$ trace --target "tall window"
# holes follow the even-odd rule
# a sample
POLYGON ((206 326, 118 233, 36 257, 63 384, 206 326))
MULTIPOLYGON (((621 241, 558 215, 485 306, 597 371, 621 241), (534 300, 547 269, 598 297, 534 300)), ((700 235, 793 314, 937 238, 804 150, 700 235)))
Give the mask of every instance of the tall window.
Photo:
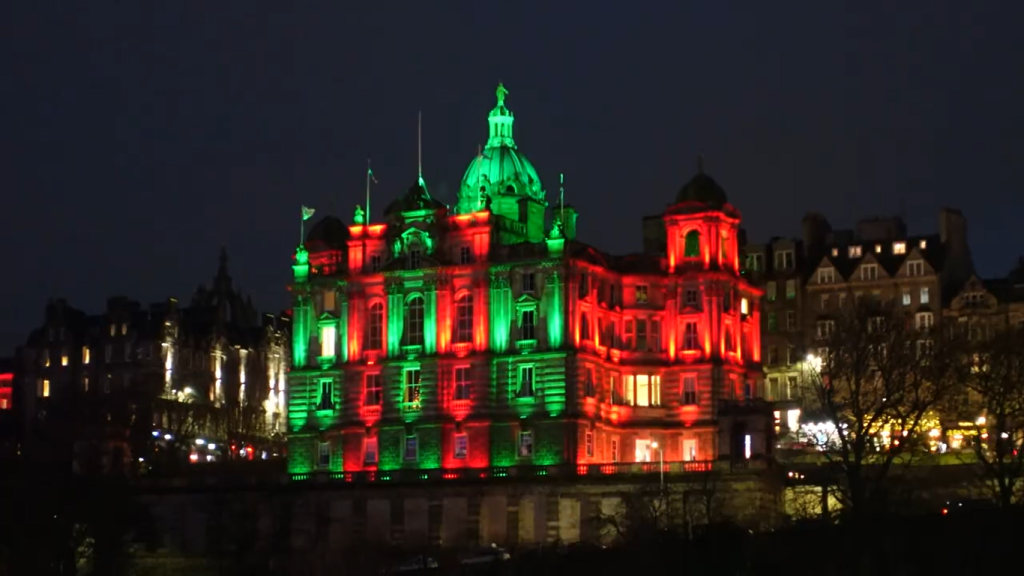
POLYGON ((413 346, 422 346, 424 339, 423 327, 424 325, 424 301, 422 296, 416 295, 409 299, 406 307, 405 316, 405 337, 406 345, 413 346))
POLYGON ((534 395, 534 366, 521 366, 519 369, 519 379, 517 396, 521 398, 530 397, 534 395))
POLYGON ((321 356, 330 357, 336 355, 337 337, 337 330, 336 326, 324 326, 321 330, 321 356))
POLYGON ((644 303, 648 302, 648 285, 638 285, 635 287, 636 303, 644 303))
POLYGON ((464 459, 467 457, 468 447, 468 437, 466 433, 455 434, 454 441, 454 459, 464 459))
POLYGON ((383 391, 381 379, 381 375, 378 373, 374 374, 365 374, 365 406, 381 406, 383 398, 383 391))
POLYGON ((641 351, 647 351, 647 340, 648 332, 647 330, 648 324, 646 319, 636 319, 636 350, 641 351))
POLYGON ((378 461, 378 439, 375 437, 368 437, 365 439, 364 450, 364 461, 368 464, 376 464, 378 461))
POLYGON ((661 333, 661 322, 658 320, 651 320, 650 325, 650 331, 648 339, 648 350, 655 352, 661 352, 661 343, 660 339, 661 333))
POLYGON ((584 369, 584 396, 588 398, 596 397, 595 375, 595 371, 593 367, 589 366, 584 369))
POLYGON ((407 369, 404 372, 403 401, 407 403, 419 403, 421 396, 421 378, 419 369, 407 369))
POLYGON ((697 379, 695 375, 684 375, 682 378, 682 400, 684 405, 697 405, 697 379))
POLYGON ((684 257, 691 258, 699 258, 701 254, 700 251, 700 233, 696 230, 692 230, 685 235, 684 257))
POLYGON ((455 343, 468 343, 472 341, 473 333, 473 300, 471 294, 465 293, 456 299, 456 324, 455 343))
POLYGON ((524 272, 521 277, 521 287, 523 293, 533 293, 535 290, 535 277, 534 273, 528 272, 524 272))
POLYGON ((380 302, 375 302, 369 306, 367 329, 367 341, 366 348, 369 350, 381 350, 383 346, 384 305, 380 302))
POLYGON ((319 442, 318 459, 318 467, 323 468, 329 467, 331 458, 330 443, 328 442, 319 442))
POLYGON ((333 379, 328 378, 319 380, 319 393, 317 405, 317 410, 328 410, 333 408, 333 379))
POLYGON ((520 336, 520 340, 532 340, 536 338, 535 333, 535 310, 524 310, 521 315, 520 336))
POLYGON ((460 367, 456 367, 454 371, 454 400, 466 400, 470 399, 470 388, 469 373, 470 369, 467 365, 460 367))
POLYGON ((697 322, 686 322, 684 325, 684 336, 683 340, 685 350, 699 350, 699 341, 697 327, 697 322))
POLYGON ((928 287, 922 287, 920 290, 919 302, 921 305, 928 304, 930 300, 929 289, 928 287))
POLYGON ((459 253, 460 264, 466 265, 472 263, 472 255, 471 250, 469 246, 461 246, 459 253))

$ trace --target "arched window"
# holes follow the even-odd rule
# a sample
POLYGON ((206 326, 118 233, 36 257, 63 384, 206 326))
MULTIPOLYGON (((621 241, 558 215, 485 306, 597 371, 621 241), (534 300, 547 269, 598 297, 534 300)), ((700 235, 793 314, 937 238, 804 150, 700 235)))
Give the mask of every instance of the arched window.
POLYGON ((473 300, 471 294, 466 293, 458 297, 455 304, 456 310, 455 343, 468 343, 472 342, 473 332, 473 300))
POLYGON ((384 307, 382 302, 375 302, 369 306, 368 314, 366 350, 381 350, 383 347, 383 337, 384 307))
POLYGON ((701 256, 700 235, 699 231, 695 230, 690 230, 685 236, 684 257, 691 258, 698 258, 701 256))
POLYGON ((405 315, 404 338, 406 346, 422 346, 424 342, 424 301, 422 296, 416 295, 409 299, 406 305, 405 315))

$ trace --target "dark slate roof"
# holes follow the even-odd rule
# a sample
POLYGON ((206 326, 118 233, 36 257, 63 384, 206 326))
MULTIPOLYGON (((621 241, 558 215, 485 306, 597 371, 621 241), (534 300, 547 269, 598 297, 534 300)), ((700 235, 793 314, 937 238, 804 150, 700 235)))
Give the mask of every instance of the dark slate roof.
POLYGON ((676 196, 676 203, 691 202, 699 202, 713 208, 719 209, 723 208, 728 201, 727 196, 723 188, 711 177, 700 171, 688 182, 679 190, 676 196))

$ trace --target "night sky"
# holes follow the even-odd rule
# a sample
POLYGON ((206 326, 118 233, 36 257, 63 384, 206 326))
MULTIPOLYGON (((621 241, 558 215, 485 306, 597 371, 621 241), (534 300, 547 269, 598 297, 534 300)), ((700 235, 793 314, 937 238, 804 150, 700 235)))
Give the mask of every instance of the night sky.
POLYGON ((698 153, 741 211, 752 240, 797 233, 805 211, 823 211, 835 227, 850 227, 858 217, 904 213, 912 233, 935 232, 940 207, 958 206, 967 214, 973 254, 982 275, 1004 274, 1024 247, 1016 235, 1024 206, 1024 67, 1024 2, 865 1, 495 2, 353 2, 200 2, 23 0, 0 6, 0 174, 4 268, 0 356, 9 355, 42 320, 46 299, 61 296, 90 312, 100 312, 109 295, 123 294, 147 303, 171 296, 187 301, 197 285, 213 277, 221 245, 228 248, 234 280, 264 311, 283 309, 302 203, 350 219, 354 204, 363 202, 366 160, 370 156, 380 185, 374 192, 373 214, 416 181, 416 112, 423 112, 424 175, 432 195, 452 204, 463 173, 486 138, 486 119, 498 80, 505 82, 518 146, 538 169, 551 201, 557 201, 558 172, 566 173, 566 199, 580 209, 579 235, 609 251, 639 250, 642 215, 659 212, 694 172, 698 153))

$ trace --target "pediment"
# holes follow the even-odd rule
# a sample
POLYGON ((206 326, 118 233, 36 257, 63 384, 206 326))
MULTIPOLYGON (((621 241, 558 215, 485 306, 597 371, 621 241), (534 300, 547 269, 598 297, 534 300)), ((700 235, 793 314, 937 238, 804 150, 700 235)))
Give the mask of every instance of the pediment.
POLYGON ((830 282, 821 282, 818 280, 824 276, 818 273, 822 270, 833 270, 833 279, 831 283, 836 283, 843 282, 846 280, 838 268, 829 256, 822 256, 819 262, 813 271, 810 277, 807 281, 808 284, 816 285, 821 284, 830 284, 830 282))
POLYGON ((524 293, 518 297, 515 301, 515 305, 530 305, 539 303, 539 299, 532 294, 524 293))
POLYGON ((889 278, 890 275, 883 265, 881 265, 878 260, 873 254, 866 254, 854 268, 852 273, 850 279, 854 281, 864 280, 871 281, 861 274, 866 274, 865 270, 869 267, 874 266, 877 271, 875 279, 882 279, 889 278))

